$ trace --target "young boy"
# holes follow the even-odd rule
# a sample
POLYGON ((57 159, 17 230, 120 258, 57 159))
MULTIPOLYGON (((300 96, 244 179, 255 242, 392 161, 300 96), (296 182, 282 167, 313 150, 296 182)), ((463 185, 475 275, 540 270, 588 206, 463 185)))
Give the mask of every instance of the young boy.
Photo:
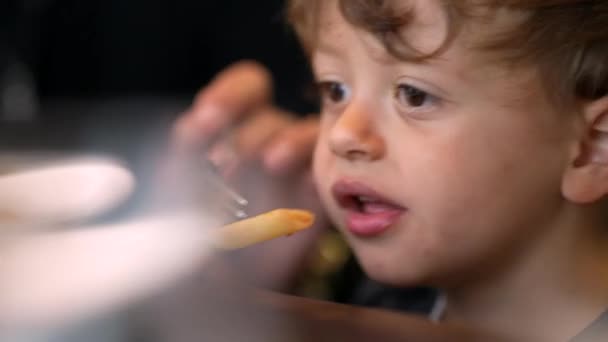
POLYGON ((314 158, 314 172, 319 193, 329 215, 347 239, 367 274, 376 280, 398 286, 428 285, 441 289, 448 303, 441 319, 462 322, 533 340, 563 341, 578 336, 608 308, 608 245, 604 196, 608 190, 608 25, 608 2, 576 0, 449 1, 429 0, 367 1, 363 0, 293 0, 290 4, 290 18, 310 57, 323 97, 321 127, 314 158))

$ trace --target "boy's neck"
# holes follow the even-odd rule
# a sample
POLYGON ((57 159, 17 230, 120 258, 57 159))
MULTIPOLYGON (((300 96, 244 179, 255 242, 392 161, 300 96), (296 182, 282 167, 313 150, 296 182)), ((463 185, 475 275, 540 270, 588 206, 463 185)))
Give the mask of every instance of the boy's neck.
POLYGON ((496 267, 503 270, 479 281, 467 282, 465 285, 446 290, 448 304, 445 319, 449 321, 461 321, 488 329, 497 333, 513 335, 519 339, 523 337, 538 341, 542 340, 553 341, 567 340, 577 334, 608 308, 608 231, 604 232, 598 223, 580 219, 583 215, 580 210, 570 210, 576 214, 565 215, 543 236, 529 246, 528 251, 521 259, 510 261, 507 267, 496 267))

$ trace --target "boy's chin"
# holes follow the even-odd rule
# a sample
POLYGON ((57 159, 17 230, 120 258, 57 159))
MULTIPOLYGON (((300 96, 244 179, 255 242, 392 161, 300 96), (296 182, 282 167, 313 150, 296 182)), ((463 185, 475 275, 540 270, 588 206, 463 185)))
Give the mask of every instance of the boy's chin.
POLYGON ((386 285, 397 287, 413 287, 425 285, 426 277, 423 271, 417 267, 405 263, 397 264, 362 256, 363 257, 359 257, 359 262, 362 268, 369 278, 386 285))

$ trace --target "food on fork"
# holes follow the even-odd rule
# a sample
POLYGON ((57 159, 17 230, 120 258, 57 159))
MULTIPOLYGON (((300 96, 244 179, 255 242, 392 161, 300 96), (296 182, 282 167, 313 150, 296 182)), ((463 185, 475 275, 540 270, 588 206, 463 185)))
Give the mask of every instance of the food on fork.
POLYGON ((310 227, 314 221, 314 215, 310 212, 304 210, 294 209, 277 209, 251 218, 239 221, 222 227, 217 230, 213 236, 213 243, 217 248, 231 250, 245 247, 279 237, 290 235, 310 227))

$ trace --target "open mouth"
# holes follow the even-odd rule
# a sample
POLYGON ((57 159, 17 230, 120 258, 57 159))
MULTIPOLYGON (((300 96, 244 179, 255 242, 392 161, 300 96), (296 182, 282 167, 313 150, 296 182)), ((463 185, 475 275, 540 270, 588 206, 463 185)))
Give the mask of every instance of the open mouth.
POLYGON ((338 205, 346 211, 346 225, 349 231, 356 235, 365 237, 370 236, 375 236, 381 234, 390 228, 406 211, 404 207, 397 204, 393 201, 381 195, 369 187, 361 183, 352 181, 342 180, 335 183, 332 188, 332 192, 338 205))

